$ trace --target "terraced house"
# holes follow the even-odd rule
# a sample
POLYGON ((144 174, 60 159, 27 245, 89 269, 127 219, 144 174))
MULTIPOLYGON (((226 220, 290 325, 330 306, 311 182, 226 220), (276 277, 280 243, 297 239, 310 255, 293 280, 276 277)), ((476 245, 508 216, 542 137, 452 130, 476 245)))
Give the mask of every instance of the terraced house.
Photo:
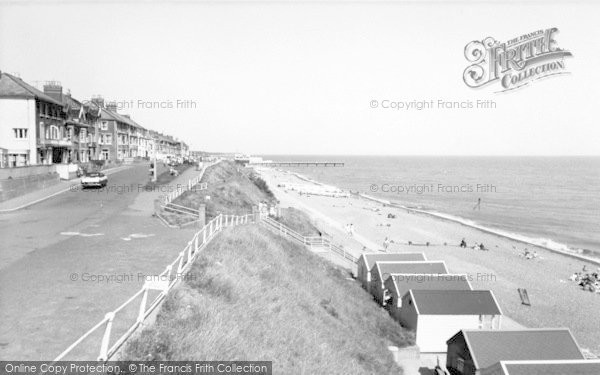
POLYGON ((102 160, 111 163, 119 161, 131 161, 136 158, 150 158, 156 156, 162 160, 178 158, 185 159, 189 156, 189 148, 184 142, 168 135, 149 130, 132 119, 129 115, 119 113, 115 102, 105 103, 103 96, 93 96, 90 101, 76 99, 56 81, 46 82, 41 90, 27 83, 16 75, 0 72, 0 168, 24 167, 38 165, 58 165, 87 163, 94 160, 102 160))
POLYGON ((67 161, 71 163, 86 163, 97 158, 96 124, 100 116, 100 108, 92 102, 83 103, 72 97, 70 93, 64 93, 61 85, 57 82, 48 82, 44 87, 44 93, 62 103, 66 116, 65 125, 66 135, 66 139, 69 143, 66 153, 67 161))

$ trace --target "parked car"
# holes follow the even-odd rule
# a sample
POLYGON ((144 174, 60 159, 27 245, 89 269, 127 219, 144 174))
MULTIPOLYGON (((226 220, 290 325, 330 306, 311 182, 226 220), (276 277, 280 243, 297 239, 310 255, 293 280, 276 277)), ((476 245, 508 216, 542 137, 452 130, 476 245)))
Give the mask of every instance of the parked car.
POLYGON ((108 180, 107 176, 100 172, 88 172, 82 177, 81 182, 82 187, 84 188, 93 186, 98 187, 105 187, 107 184, 108 180))

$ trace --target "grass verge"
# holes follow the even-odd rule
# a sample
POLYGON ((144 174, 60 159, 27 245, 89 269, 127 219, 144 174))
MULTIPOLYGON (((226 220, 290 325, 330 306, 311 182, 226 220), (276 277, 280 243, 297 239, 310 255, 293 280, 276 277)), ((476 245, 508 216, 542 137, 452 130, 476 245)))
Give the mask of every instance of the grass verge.
POLYGON ((305 212, 295 208, 291 207, 287 208, 283 208, 279 210, 279 216, 272 217, 277 221, 299 233, 304 236, 319 236, 323 234, 312 222, 309 216, 305 212))
POLYGON ((193 265, 189 275, 169 296, 159 312, 154 325, 145 329, 124 348, 121 356, 122 360, 264 360, 273 361, 274 373, 365 374, 398 374, 400 370, 387 349, 388 345, 404 346, 413 344, 414 337, 390 318, 354 280, 349 280, 344 272, 303 247, 278 236, 259 226, 251 225, 227 229, 211 242, 193 265))
POLYGON ((252 171, 246 169, 230 161, 224 161, 207 168, 201 182, 207 183, 209 189, 200 191, 187 191, 174 201, 173 203, 194 209, 198 209, 201 204, 206 204, 206 220, 207 222, 218 215, 220 213, 228 215, 241 215, 251 213, 253 206, 257 206, 261 202, 270 202, 274 200, 273 196, 266 184, 262 186, 257 177, 252 174, 252 171), (205 199, 207 195, 211 198, 209 200, 205 199))

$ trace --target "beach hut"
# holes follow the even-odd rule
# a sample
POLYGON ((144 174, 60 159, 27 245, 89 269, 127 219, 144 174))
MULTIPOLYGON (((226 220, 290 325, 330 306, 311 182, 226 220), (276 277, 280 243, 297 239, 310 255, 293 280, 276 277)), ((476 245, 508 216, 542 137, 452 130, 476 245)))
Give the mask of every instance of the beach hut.
MULTIPOLYGON (((480 330, 464 329, 453 335, 447 342, 447 348, 446 367, 455 374, 466 375, 500 374, 503 372, 492 372, 501 369, 500 361, 512 361, 583 360, 584 356, 568 328, 545 328, 543 329, 501 330, 480 330)), ((537 374, 536 371, 529 374, 537 374)), ((573 373, 569 371, 564 374, 573 373)))
POLYGON ((600 360, 544 360, 542 361, 501 361, 489 368, 481 371, 481 375, 567 375, 600 375, 600 360))
POLYGON ((371 270, 377 261, 423 261, 427 260, 424 253, 412 252, 414 253, 364 253, 357 259, 357 278, 361 283, 364 289, 368 291, 370 290, 369 284, 371 280, 371 270))
POLYGON ((385 281, 389 277, 396 274, 402 274, 406 275, 410 274, 414 275, 425 274, 447 274, 448 270, 444 261, 376 261, 374 266, 371 271, 370 291, 376 301, 383 305, 385 304, 384 294, 385 290, 385 281))
POLYGON ((462 329, 500 329, 502 312, 492 291, 488 290, 411 290, 403 296, 399 322, 405 327, 415 331, 416 343, 422 353, 447 353, 447 339, 462 329))
POLYGON ((384 284, 384 298, 387 309, 394 318, 399 321, 402 304, 402 297, 410 290, 473 290, 466 274, 422 274, 418 275, 410 274, 397 274, 388 277, 384 284))

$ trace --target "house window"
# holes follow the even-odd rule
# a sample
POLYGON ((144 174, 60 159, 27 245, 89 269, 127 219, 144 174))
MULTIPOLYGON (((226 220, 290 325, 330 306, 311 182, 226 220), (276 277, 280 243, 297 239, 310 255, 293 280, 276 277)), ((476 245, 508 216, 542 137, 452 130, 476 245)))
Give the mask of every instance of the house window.
POLYGON ((456 370, 461 373, 465 372, 464 371, 464 359, 462 358, 458 358, 456 364, 456 370))
POLYGON ((85 129, 81 129, 80 132, 79 137, 80 135, 80 142, 85 142, 87 138, 87 130, 85 129))
POLYGON ((108 144, 112 144, 112 138, 110 134, 106 134, 105 137, 105 143, 108 144))
POLYGON ((103 130, 108 130, 108 122, 106 121, 102 121, 100 125, 100 129, 103 130))
POLYGON ((20 139, 26 139, 28 136, 28 129, 24 128, 15 128, 13 129, 15 137, 15 138, 20 139))
POLYGON ((14 167, 27 166, 29 163, 29 155, 27 154, 8 154, 8 161, 9 167, 14 167))
POLYGON ((102 150, 101 159, 104 160, 108 160, 109 158, 109 151, 107 150, 102 150))
POLYGON ((57 126, 53 125, 51 125, 50 128, 50 135, 49 139, 59 139, 59 130, 57 126))

